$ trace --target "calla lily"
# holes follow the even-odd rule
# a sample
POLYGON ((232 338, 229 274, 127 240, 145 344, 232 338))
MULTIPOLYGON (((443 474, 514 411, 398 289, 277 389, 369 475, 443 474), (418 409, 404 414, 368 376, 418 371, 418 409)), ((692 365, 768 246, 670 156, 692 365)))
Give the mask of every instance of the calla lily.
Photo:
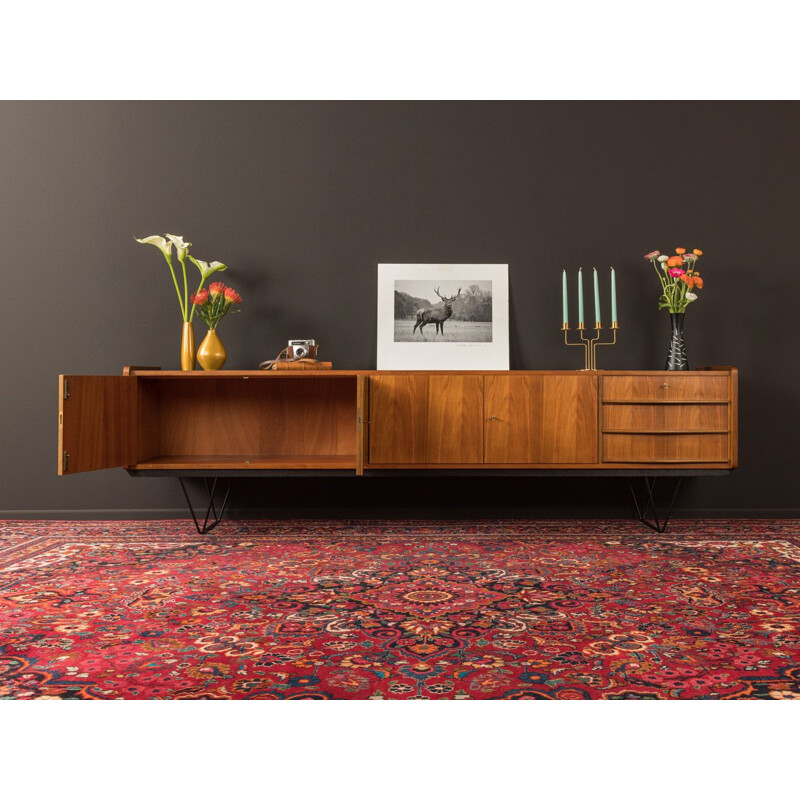
MULTIPOLYGON (((224 271, 228 267, 223 263, 218 261, 214 261, 209 264, 208 262, 195 258, 189 254, 189 259, 195 264, 200 272, 201 278, 198 290, 199 293, 208 277, 218 271, 224 271)), ((190 322, 194 317, 195 308, 193 306, 189 318, 190 322)))
POLYGON ((159 248, 165 257, 165 258, 169 259, 171 255, 172 241, 168 242, 164 237, 155 235, 140 239, 135 237, 136 241, 142 243, 151 244, 159 248))
POLYGON ((186 252, 192 243, 184 242, 183 237, 170 234, 166 234, 166 238, 169 239, 172 244, 174 244, 180 258, 181 256, 185 257, 186 252))
POLYGON ((189 303, 188 285, 186 275, 185 259, 191 243, 184 242, 183 237, 170 234, 166 234, 166 237, 175 245, 179 261, 181 265, 183 273, 184 293, 182 307, 184 315, 184 320, 186 320, 186 313, 189 303))
POLYGON ((210 264, 204 260, 196 259, 190 255, 189 259, 196 265, 200 272, 203 283, 209 276, 218 271, 223 271, 227 269, 226 265, 218 261, 214 261, 210 264))
POLYGON ((139 242, 153 245, 160 249, 168 264, 178 298, 182 316, 185 322, 187 320, 187 312, 188 298, 186 290, 185 271, 185 251, 179 251, 179 256, 182 256, 181 263, 184 268, 184 292, 182 296, 179 288, 172 261, 172 250, 173 238, 169 234, 170 241, 161 236, 154 235, 143 239, 135 238, 139 242))

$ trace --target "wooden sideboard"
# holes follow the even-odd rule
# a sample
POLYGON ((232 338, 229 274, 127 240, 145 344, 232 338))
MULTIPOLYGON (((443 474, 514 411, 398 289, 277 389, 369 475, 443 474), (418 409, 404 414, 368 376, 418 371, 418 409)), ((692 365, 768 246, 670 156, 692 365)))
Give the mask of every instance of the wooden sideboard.
POLYGON ((345 471, 360 475, 389 470, 557 470, 570 471, 731 470, 737 466, 737 369, 727 367, 687 372, 637 371, 384 372, 372 371, 270 372, 258 371, 180 372, 127 368, 122 376, 59 376, 59 475, 123 466, 134 474, 251 474, 301 470, 345 471))

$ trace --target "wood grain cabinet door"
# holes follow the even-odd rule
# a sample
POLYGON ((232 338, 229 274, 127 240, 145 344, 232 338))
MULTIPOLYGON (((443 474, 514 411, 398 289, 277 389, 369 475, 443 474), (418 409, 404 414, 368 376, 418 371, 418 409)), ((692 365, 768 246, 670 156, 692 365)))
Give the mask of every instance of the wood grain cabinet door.
POLYGON ((385 465, 465 464, 481 463, 483 458, 483 375, 389 374, 369 377, 369 463, 385 465))
POLYGON ((590 375, 487 375, 485 379, 485 460, 487 464, 571 464, 596 463, 598 459, 598 445, 597 424, 598 413, 596 379, 590 375))
POLYGON ((59 447, 58 474, 62 475, 131 465, 137 461, 138 422, 137 413, 136 378, 129 376, 62 376, 59 381, 59 447))

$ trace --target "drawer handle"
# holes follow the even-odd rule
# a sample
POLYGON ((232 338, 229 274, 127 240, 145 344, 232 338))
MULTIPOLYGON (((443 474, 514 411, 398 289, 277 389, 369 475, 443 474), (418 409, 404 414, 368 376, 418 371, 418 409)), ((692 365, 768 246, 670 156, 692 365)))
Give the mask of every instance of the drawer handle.
POLYGON ((669 386, 667 382, 663 383, 662 388, 665 389, 669 388, 669 386))
POLYGON ((497 421, 497 417, 494 415, 492 415, 490 419, 491 422, 497 421))

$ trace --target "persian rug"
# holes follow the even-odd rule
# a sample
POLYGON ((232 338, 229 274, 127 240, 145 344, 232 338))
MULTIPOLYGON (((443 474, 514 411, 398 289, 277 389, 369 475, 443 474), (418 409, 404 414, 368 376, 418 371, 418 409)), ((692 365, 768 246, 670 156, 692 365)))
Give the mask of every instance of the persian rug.
POLYGON ((619 521, 419 522, 225 522, 210 535, 199 537, 187 521, 135 522, 0 522, 0 698, 91 699, 467 699, 800 699, 800 523, 789 520, 676 521, 664 535, 619 521))

